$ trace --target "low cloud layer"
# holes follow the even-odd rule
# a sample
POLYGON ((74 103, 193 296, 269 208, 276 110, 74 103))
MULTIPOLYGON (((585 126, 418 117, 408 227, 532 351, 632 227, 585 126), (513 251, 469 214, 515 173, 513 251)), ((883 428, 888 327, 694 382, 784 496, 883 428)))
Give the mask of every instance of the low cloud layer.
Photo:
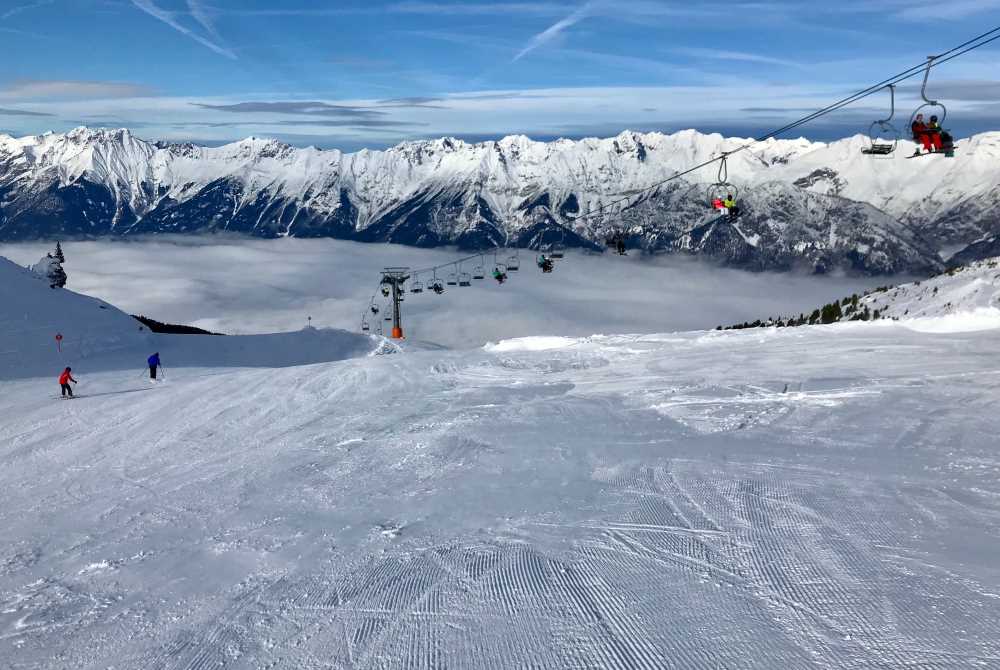
MULTIPOLYGON (((724 269, 684 258, 599 255, 570 252, 551 275, 542 275, 535 266, 532 252, 520 251, 522 269, 502 288, 488 279, 470 288, 451 287, 444 295, 408 295, 403 309, 408 337, 456 347, 474 347, 488 341, 536 334, 578 336, 593 334, 663 332, 703 329, 771 315, 797 313, 887 280, 804 276, 791 274, 753 273, 724 269)), ((356 330, 384 266, 422 267, 452 261, 458 254, 447 250, 422 250, 392 245, 370 245, 330 240, 257 240, 184 237, 149 240, 64 243, 70 289, 100 297, 131 312, 228 333, 259 333, 300 329, 311 315, 314 324, 356 330)), ((0 254, 22 264, 34 262, 50 248, 49 243, 0 245, 0 254)), ((492 257, 482 262, 490 270, 492 257)), ((465 266, 471 271, 478 260, 465 266)))

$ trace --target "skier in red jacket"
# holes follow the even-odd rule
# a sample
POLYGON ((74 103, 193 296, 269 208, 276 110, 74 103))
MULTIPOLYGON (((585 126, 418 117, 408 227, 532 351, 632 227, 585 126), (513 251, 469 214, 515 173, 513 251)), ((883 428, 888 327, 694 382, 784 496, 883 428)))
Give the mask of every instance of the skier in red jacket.
POLYGON ((73 391, 68 382, 78 383, 72 376, 70 367, 66 367, 59 377, 59 384, 60 384, 63 397, 73 397, 73 391))

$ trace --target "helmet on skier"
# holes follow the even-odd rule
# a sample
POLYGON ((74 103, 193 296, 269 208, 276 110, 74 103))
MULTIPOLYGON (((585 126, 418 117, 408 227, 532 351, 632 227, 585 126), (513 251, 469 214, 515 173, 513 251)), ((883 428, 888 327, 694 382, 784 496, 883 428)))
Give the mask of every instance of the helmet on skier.
POLYGON ((67 367, 66 366, 65 371, 69 372, 71 371, 71 367, 67 367))

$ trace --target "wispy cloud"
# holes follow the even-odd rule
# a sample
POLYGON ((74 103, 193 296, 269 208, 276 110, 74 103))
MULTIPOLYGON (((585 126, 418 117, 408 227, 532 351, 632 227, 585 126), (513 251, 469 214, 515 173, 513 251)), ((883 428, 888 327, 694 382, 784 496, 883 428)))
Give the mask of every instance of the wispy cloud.
POLYGON ((793 61, 752 53, 704 48, 674 48, 672 52, 698 59, 722 60, 774 65, 797 68, 803 65, 793 61))
POLYGON ((354 119, 377 118, 385 115, 385 113, 365 107, 348 105, 340 105, 314 101, 276 101, 270 102, 249 101, 230 104, 191 103, 197 107, 209 110, 233 113, 266 113, 354 119))
MULTIPOLYGON (((1000 81, 996 80, 940 80, 933 83, 933 96, 947 100, 972 101, 995 101, 1000 100, 1000 81)), ((920 86, 916 84, 912 84, 899 87, 900 92, 916 95, 920 91, 920 86)))
POLYGON ((551 42, 562 34, 566 30, 577 24, 584 19, 590 14, 592 3, 588 2, 577 9, 542 32, 535 35, 529 42, 512 60, 512 62, 517 62, 533 51, 551 42))
POLYGON ((439 15, 443 14, 460 15, 508 15, 513 14, 547 16, 560 16, 573 8, 569 5, 563 3, 541 2, 510 2, 488 3, 459 3, 421 2, 414 1, 396 3, 387 7, 387 11, 399 13, 426 14, 439 15))
POLYGON ((20 80, 0 89, 0 99, 98 99, 142 97, 152 95, 153 91, 148 87, 142 85, 124 82, 87 81, 75 80, 20 80))
POLYGON ((380 107, 401 108, 440 109, 447 108, 440 103, 445 102, 445 98, 424 96, 407 97, 387 99, 376 101, 380 107))
MULTIPOLYGON (((238 56, 230 49, 197 33, 180 23, 178 19, 179 13, 162 9, 152 0, 131 0, 134 6, 177 31, 218 54, 236 61, 238 56)), ((191 14, 200 25, 218 40, 216 31, 199 3, 192 0, 188 4, 191 14)))
POLYGON ((1000 9, 1000 0, 953 0, 949 2, 916 2, 898 12, 899 17, 907 20, 920 21, 959 20, 975 15, 1000 9))
POLYGON ((11 18, 16 15, 33 9, 53 4, 55 0, 38 0, 38 1, 13 7, 0 14, 0 20, 5 20, 11 18))
POLYGON ((34 117, 50 117, 54 116, 53 114, 26 110, 4 108, 0 108, 0 116, 11 116, 34 117))
POLYGON ((191 15, 216 42, 221 42, 223 41, 205 7, 197 0, 187 0, 187 4, 191 15))

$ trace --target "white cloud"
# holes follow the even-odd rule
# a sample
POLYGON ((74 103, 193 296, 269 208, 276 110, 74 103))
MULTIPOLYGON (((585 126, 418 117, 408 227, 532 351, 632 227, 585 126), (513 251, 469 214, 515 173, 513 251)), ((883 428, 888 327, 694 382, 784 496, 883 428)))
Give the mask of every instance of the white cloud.
MULTIPOLYGON (((194 32, 183 25, 177 20, 177 14, 158 7, 153 0, 131 0, 134 6, 200 44, 221 55, 236 61, 238 57, 232 50, 194 32)), ((198 22, 205 27, 198 15, 207 18, 201 9, 195 15, 195 7, 200 7, 197 2, 190 2, 189 7, 198 22)), ((216 34, 213 27, 209 34, 216 34)))
POLYGON ((214 25, 206 8, 197 0, 188 0, 187 4, 192 17, 218 42, 222 42, 222 39, 214 25))
POLYGON ((534 36, 524 48, 513 58, 512 62, 516 62, 535 50, 551 42, 561 35, 564 31, 580 22, 588 16, 591 10, 592 3, 586 3, 567 16, 540 33, 534 36))
POLYGON ((388 11, 400 13, 427 14, 439 15, 443 14, 458 15, 489 15, 520 14, 550 16, 562 14, 571 9, 568 5, 561 3, 537 2, 509 2, 472 4, 474 3, 462 3, 418 2, 414 1, 397 3, 389 6, 388 11))
POLYGON ((961 20, 979 14, 1000 9, 1000 0, 953 0, 949 2, 912 3, 898 12, 898 16, 904 19, 915 21, 961 20))
POLYGON ((702 59, 723 60, 775 65, 794 68, 803 67, 802 63, 751 53, 703 48, 681 48, 670 49, 672 52, 694 58, 702 59))
POLYGON ((21 13, 53 4, 55 0, 39 0, 32 3, 15 6, 7 10, 0 14, 0 20, 5 20, 13 17, 21 13))
MULTIPOLYGON (((605 256, 570 252, 551 275, 543 275, 533 266, 534 253, 521 250, 522 270, 501 288, 487 280, 471 288, 451 289, 443 295, 408 296, 404 306, 404 325, 412 339, 432 341, 455 347, 473 347, 490 340, 531 335, 583 336, 598 333, 664 332, 707 328, 778 314, 798 313, 875 284, 881 280, 741 272, 679 257, 605 256)), ((356 329, 384 266, 422 267, 454 260, 458 255, 450 250, 423 250, 393 245, 365 244, 329 240, 160 237, 139 241, 64 242, 71 289, 100 297, 130 312, 230 333, 255 333, 300 329, 311 315, 315 325, 356 329)), ((49 249, 48 243, 0 245, 0 254, 20 263, 34 262, 49 249)))
POLYGON ((151 89, 142 85, 124 82, 86 81, 72 80, 22 80, 0 89, 0 99, 108 99, 146 96, 152 93, 151 89))

